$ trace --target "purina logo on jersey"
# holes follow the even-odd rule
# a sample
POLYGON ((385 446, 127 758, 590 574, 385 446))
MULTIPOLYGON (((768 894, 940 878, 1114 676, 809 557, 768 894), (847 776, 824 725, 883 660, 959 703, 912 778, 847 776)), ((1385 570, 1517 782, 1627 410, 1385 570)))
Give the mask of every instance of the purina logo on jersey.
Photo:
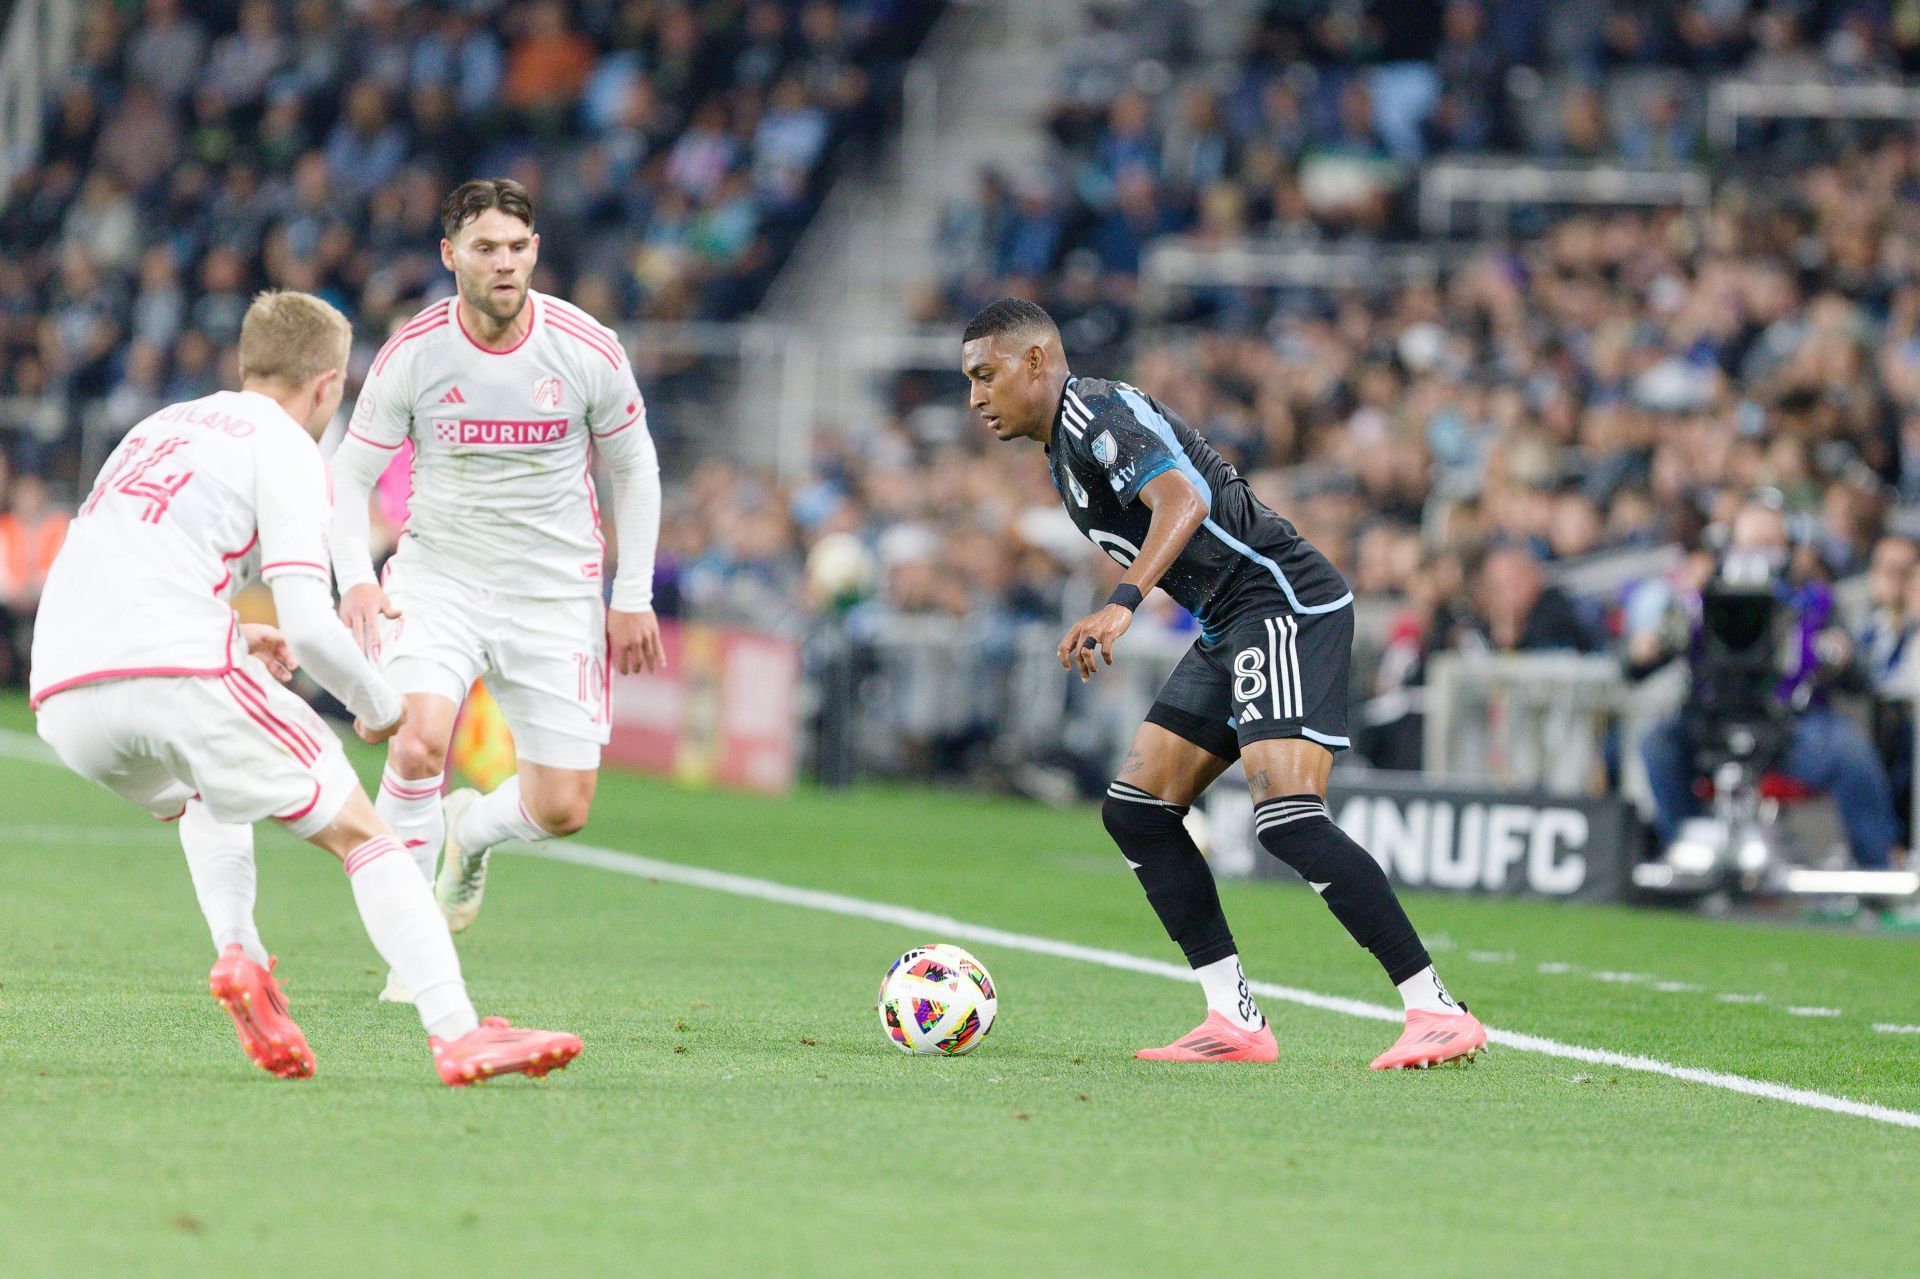
POLYGON ((536 411, 552 412, 560 409, 563 397, 563 384, 557 376, 543 376, 535 381, 533 389, 533 406, 536 411))
POLYGON ((568 432, 569 420, 565 418, 537 421, 519 421, 443 420, 435 423, 435 437, 438 442, 446 444, 487 447, 521 447, 553 443, 564 439, 568 432))

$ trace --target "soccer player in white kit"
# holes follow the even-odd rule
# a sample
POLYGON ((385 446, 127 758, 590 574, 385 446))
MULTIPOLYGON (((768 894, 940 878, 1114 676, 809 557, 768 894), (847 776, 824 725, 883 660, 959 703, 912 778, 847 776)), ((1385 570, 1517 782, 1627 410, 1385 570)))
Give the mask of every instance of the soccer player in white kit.
POLYGON ((326 537, 330 519, 328 477, 316 440, 339 406, 351 329, 337 310, 311 294, 270 292, 258 296, 244 317, 238 349, 243 388, 164 408, 133 427, 106 462, 49 573, 34 636, 30 689, 40 734, 73 770, 179 827, 195 888, 220 955, 208 979, 255 1064, 285 1078, 312 1075, 314 1055, 286 1008, 254 921, 253 823, 269 818, 341 859, 366 930, 382 957, 418 992, 417 1007, 442 1078, 454 1086, 510 1070, 540 1075, 567 1064, 581 1047, 573 1035, 511 1028, 500 1018, 476 1019, 447 928, 424 878, 376 814, 330 728, 279 683, 300 665, 354 712, 357 730, 370 742, 386 740, 405 723, 406 707, 333 616, 326 537), (257 576, 271 588, 280 627, 242 625, 228 602, 234 589, 257 576))
MULTIPOLYGON (((398 330, 376 356, 332 465, 336 499, 332 550, 344 621, 407 699, 408 719, 391 743, 377 808, 431 879, 443 845, 437 896, 454 932, 468 927, 480 908, 489 849, 510 839, 536 841, 576 832, 588 819, 602 748, 609 739, 609 671, 652 670, 664 661, 651 590, 661 504, 658 463, 631 367, 616 335, 571 304, 529 288, 539 249, 531 200, 516 181, 489 178, 463 183, 442 204, 442 260, 455 277, 457 295, 427 308, 398 330), (513 732, 519 772, 488 795, 462 789, 440 801, 441 780, 458 708, 482 675, 513 732), (369 550, 368 496, 395 453, 409 439, 413 444, 410 516, 381 582, 376 580, 369 550), (590 466, 597 450, 613 479, 619 574, 603 606, 604 544, 590 466)), ((405 999, 404 986, 391 978, 382 998, 405 999)))

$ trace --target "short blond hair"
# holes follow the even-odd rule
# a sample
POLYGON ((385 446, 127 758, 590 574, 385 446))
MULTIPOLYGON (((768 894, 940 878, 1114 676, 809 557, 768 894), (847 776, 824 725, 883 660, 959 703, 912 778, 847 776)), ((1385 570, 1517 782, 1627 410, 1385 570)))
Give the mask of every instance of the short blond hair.
POLYGON ((242 381, 271 380, 290 386, 299 386, 327 371, 345 368, 352 337, 350 324, 341 312, 324 300, 309 293, 269 289, 257 294, 245 315, 240 332, 238 356, 242 381))

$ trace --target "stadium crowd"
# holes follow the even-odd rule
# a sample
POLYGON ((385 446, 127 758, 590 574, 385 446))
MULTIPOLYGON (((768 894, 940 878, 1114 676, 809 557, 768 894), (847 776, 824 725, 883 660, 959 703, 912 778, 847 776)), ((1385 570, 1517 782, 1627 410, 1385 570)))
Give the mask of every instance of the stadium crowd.
POLYGON ((371 348, 444 285, 436 209, 447 188, 477 172, 511 174, 535 192, 544 246, 537 287, 562 292, 602 320, 727 318, 751 308, 812 210, 837 143, 877 127, 896 95, 891 81, 940 6, 892 0, 578 0, 355 1, 96 0, 85 7, 76 63, 50 96, 41 153, 0 195, 0 437, 19 465, 75 485, 80 424, 93 419, 115 436, 161 402, 193 397, 231 381, 234 340, 247 298, 267 285, 315 291, 341 307, 371 348))
MULTIPOLYGON (((1187 417, 1339 566, 1363 595, 1398 601, 1370 692, 1405 688, 1438 648, 1624 648, 1631 592, 1579 598, 1553 584, 1558 567, 1620 550, 1713 544, 1751 491, 1777 492, 1808 573, 1835 580, 1858 572, 1920 494, 1920 145, 1903 131, 1783 126, 1744 130, 1730 154, 1708 149, 1700 106, 1706 76, 1857 81, 1920 69, 1920 6, 1556 5, 1534 0, 1323 6, 1270 3, 1229 71, 1199 58, 1160 3, 1100 8, 1068 50, 1044 173, 981 173, 976 196, 948 210, 919 319, 946 325, 1008 291, 1038 297, 1057 315, 1079 368, 1124 375, 1187 417), (1140 267, 1159 238, 1372 250, 1408 238, 1417 161, 1483 152, 1712 166, 1719 182, 1704 210, 1522 212, 1504 241, 1437 247, 1434 269, 1337 288, 1177 288, 1143 327, 1140 267)), ((750 303, 813 192, 831 138, 872 122, 888 67, 919 28, 890 3, 355 5, 343 30, 337 5, 205 7, 150 0, 138 23, 112 4, 92 8, 79 72, 53 105, 47 154, 9 193, 0 268, 1 406, 29 465, 85 401, 120 421, 218 384, 238 307, 262 282, 320 289, 377 333, 438 276, 431 208, 447 173, 479 165, 520 175, 543 197, 547 281, 605 319, 735 314, 750 303)), ((1113 570, 1063 530, 1043 470, 966 419, 957 378, 899 379, 889 422, 872 437, 824 430, 812 477, 791 486, 717 459, 671 485, 662 542, 662 606, 804 628, 828 613, 869 628, 896 616, 970 618, 995 628, 1074 613, 1113 570)), ((1920 622, 1903 585, 1877 619, 1904 634, 1920 622)), ((1160 607, 1156 623, 1178 632, 1192 623, 1160 607)))
MULTIPOLYGON (((1881 533, 1911 527, 1920 481, 1920 150, 1906 130, 1776 128, 1744 131, 1733 154, 1707 151, 1695 92, 1704 76, 1860 78, 1911 70, 1920 29, 1843 6, 1792 11, 1721 6, 1546 6, 1460 1, 1430 7, 1429 45, 1409 49, 1410 27, 1385 34, 1273 5, 1238 70, 1182 69, 1153 5, 1111 14, 1077 46, 1054 119, 1059 148, 1042 173, 980 175, 978 196, 948 211, 937 259, 946 273, 920 300, 923 321, 951 324, 1003 292, 1039 297, 1058 316, 1078 368, 1124 375, 1186 416, 1337 562, 1361 594, 1401 601, 1370 691, 1387 695, 1417 680, 1437 648, 1625 650, 1634 584, 1581 598, 1553 584, 1558 567, 1660 545, 1716 546, 1750 492, 1775 492, 1799 549, 1796 571, 1831 581, 1862 572, 1881 533), (1141 257, 1155 238, 1177 234, 1203 245, 1274 243, 1370 250, 1408 234, 1403 182, 1420 156, 1492 146, 1541 156, 1712 163, 1720 181, 1710 208, 1522 214, 1511 238, 1440 254, 1431 273, 1356 281, 1352 288, 1175 289, 1167 323, 1137 329, 1141 257), (1359 203, 1315 166, 1359 154, 1379 180, 1359 203), (1411 121, 1394 116, 1407 78, 1428 84, 1411 121), (1553 79, 1528 72, 1546 49, 1563 58, 1553 79)), ((1073 613, 1100 558, 1054 540, 1043 514, 1057 501, 1035 466, 925 406, 926 386, 911 381, 881 439, 825 452, 814 481, 789 493, 715 465, 684 498, 670 540, 687 597, 711 604, 738 590, 759 611, 796 599, 805 552, 848 531, 873 553, 871 612, 1015 620, 1073 613)), ((842 542, 832 539, 811 603, 843 581, 842 542)), ((1904 602, 1879 612, 1902 635, 1920 622, 1904 602)))

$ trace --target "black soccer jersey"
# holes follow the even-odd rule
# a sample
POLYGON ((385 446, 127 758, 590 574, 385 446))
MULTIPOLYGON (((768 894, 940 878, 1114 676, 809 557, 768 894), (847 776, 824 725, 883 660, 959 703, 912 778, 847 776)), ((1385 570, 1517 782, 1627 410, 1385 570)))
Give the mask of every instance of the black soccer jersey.
POLYGON ((1152 512, 1138 497, 1145 483, 1168 470, 1179 469, 1206 502, 1209 514, 1158 585, 1194 615, 1210 638, 1245 617, 1284 612, 1309 615, 1330 612, 1352 601, 1351 593, 1336 568, 1286 520, 1257 500, 1242 477, 1199 434, 1151 397, 1123 382, 1070 377, 1064 390, 1048 452, 1051 477, 1076 527, 1117 562, 1130 566, 1146 539, 1152 512))

